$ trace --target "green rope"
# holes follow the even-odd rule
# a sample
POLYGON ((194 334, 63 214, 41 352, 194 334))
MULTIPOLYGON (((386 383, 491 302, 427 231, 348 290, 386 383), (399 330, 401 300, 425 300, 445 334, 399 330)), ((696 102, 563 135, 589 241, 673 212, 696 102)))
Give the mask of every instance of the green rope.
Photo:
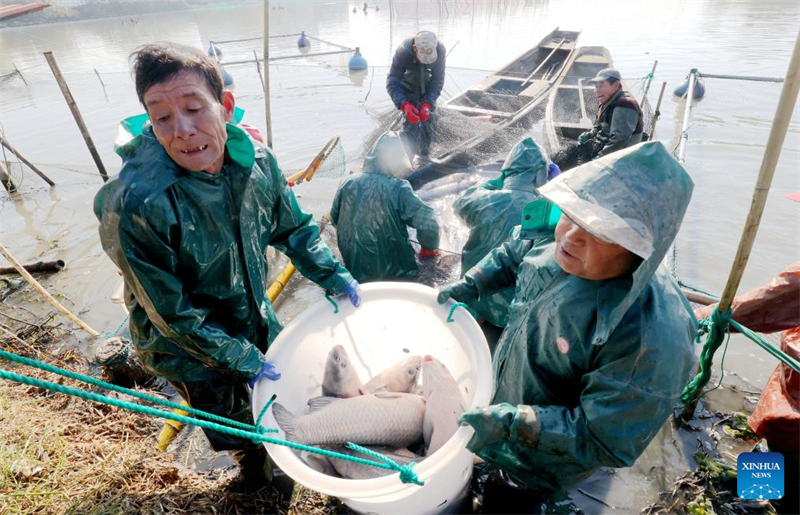
POLYGON ((730 322, 733 327, 751 340, 774 357, 791 368, 796 372, 800 373, 800 362, 763 338, 759 335, 748 328, 731 319, 730 322))
POLYGON ((118 326, 114 332, 108 332, 104 333, 104 336, 107 337, 114 336, 118 335, 123 326, 127 323, 129 319, 129 315, 126 315, 118 326))
POLYGON ((451 323, 454 321, 453 318, 454 311, 459 307, 462 307, 468 311, 473 317, 473 318, 477 319, 478 317, 477 313, 466 304, 459 302, 454 303, 449 312, 448 316, 446 320, 447 323, 451 323))
MULTIPOLYGON (((0 378, 73 396, 109 405, 134 412, 184 423, 261 443, 269 443, 321 455, 331 458, 335 458, 393 471, 400 471, 400 479, 405 483, 422 484, 410 466, 402 466, 382 455, 379 462, 373 461, 328 450, 266 436, 265 432, 275 432, 276 430, 256 426, 256 431, 248 431, 178 414, 149 407, 75 388, 14 373, 0 368, 0 378)), ((181 406, 185 411, 186 407, 181 406)))
POLYGON ((708 382, 710 378, 713 355, 722 344, 726 333, 729 337, 730 325, 781 362, 800 374, 800 362, 777 347, 773 345, 751 330, 730 318, 732 310, 730 309, 724 313, 720 313, 715 305, 710 318, 699 322, 696 340, 699 344, 705 334, 706 338, 701 354, 700 363, 700 371, 692 381, 686 386, 681 395, 681 400, 684 404, 688 404, 700 398, 702 389, 708 382))
POLYGON ((724 362, 726 357, 731 335, 730 331, 728 331, 727 334, 720 363, 720 376, 717 385, 713 388, 702 393, 700 397, 702 398, 709 393, 718 389, 721 387, 724 377, 724 362))
POLYGON ((0 349, 0 358, 39 369, 95 386, 131 396, 139 399, 170 408, 177 409, 221 423, 248 430, 256 430, 254 426, 209 413, 130 389, 122 387, 88 376, 80 374, 45 363, 4 351, 0 349))
POLYGON ((417 478, 412 469, 416 465, 415 461, 406 466, 400 466, 387 457, 370 449, 361 446, 350 442, 346 444, 347 447, 353 450, 357 451, 374 458, 384 461, 384 462, 393 466, 395 471, 400 473, 400 478, 403 483, 412 483, 420 485, 425 484, 417 478))
MULTIPOLYGON (((273 394, 265 405, 262 409, 256 421, 255 426, 259 430, 263 429, 261 425, 261 422, 264 416, 275 400, 277 396, 276 394, 273 394)), ((273 430, 272 432, 278 432, 273 430)), ((253 443, 258 443, 257 441, 253 443)))
POLYGON ((684 404, 690 404, 698 399, 703 388, 710 380, 713 355, 723 342, 726 334, 729 330, 729 324, 732 311, 731 308, 721 314, 715 306, 709 319, 703 320, 699 324, 696 340, 698 344, 704 334, 706 337, 700 359, 700 371, 684 389, 680 398, 684 404))
POLYGON ((339 310, 338 304, 336 303, 328 293, 325 294, 325 299, 333 305, 334 309, 334 314, 338 314, 339 310))

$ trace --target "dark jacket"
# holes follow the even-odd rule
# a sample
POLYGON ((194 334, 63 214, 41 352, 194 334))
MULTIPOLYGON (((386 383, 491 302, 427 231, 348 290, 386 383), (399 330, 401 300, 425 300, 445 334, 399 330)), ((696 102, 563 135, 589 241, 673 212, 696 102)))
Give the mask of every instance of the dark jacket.
POLYGON ((636 99, 628 92, 620 89, 611 99, 600 107, 594 129, 597 133, 598 139, 603 145, 597 157, 628 147, 641 142, 643 135, 643 113, 636 99), (614 113, 618 113, 615 119, 614 113))
POLYGON ((414 37, 405 40, 396 50, 389 73, 387 76, 386 89, 398 110, 402 104, 407 101, 417 104, 424 102, 434 105, 441 93, 445 79, 445 72, 446 50, 442 43, 438 41, 437 50, 438 58, 434 63, 426 65, 419 62, 412 47, 414 43, 414 37))

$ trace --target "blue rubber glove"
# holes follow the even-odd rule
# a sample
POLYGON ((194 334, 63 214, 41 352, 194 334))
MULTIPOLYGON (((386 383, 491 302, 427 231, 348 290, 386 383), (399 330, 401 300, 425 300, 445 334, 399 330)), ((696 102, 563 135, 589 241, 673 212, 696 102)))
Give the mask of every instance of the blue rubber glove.
POLYGON ((361 300, 357 290, 359 285, 358 281, 354 279, 342 293, 348 295, 350 300, 354 307, 359 307, 361 300))
POLYGON ((558 165, 554 163, 550 163, 548 167, 548 180, 551 180, 561 174, 561 170, 559 166, 558 165))
POLYGON ((461 415, 459 419, 459 424, 472 426, 475 432, 466 447, 473 453, 478 454, 484 447, 503 440, 510 440, 514 442, 532 447, 537 446, 541 428, 536 411, 530 406, 525 405, 513 406, 507 403, 502 403, 497 405, 475 408, 461 415))
POLYGON ((248 383, 251 389, 254 387, 255 383, 259 381, 261 378, 265 377, 270 380, 275 381, 279 380, 281 378, 281 374, 275 370, 275 366, 267 362, 262 368, 248 383))

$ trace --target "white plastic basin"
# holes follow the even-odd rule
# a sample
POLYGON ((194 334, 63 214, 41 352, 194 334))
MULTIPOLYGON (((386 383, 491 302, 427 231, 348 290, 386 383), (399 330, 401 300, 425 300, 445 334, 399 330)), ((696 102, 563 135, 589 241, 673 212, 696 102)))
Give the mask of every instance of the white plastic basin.
MULTIPOLYGON (((332 305, 324 299, 312 305, 286 327, 267 352, 267 358, 283 375, 278 382, 263 380, 256 384, 253 395, 253 408, 255 418, 272 395, 277 393, 277 401, 297 415, 308 413, 307 399, 320 395, 326 357, 331 347, 338 344, 344 347, 363 382, 408 356, 430 354, 443 362, 453 374, 469 407, 487 405, 492 396, 493 382, 490 352, 482 331, 468 312, 460 307, 455 310, 452 324, 445 321, 453 304, 437 305, 435 289, 416 284, 383 282, 363 285, 360 290, 362 304, 356 310, 345 297, 338 297, 339 313, 335 315, 332 305)), ((425 486, 401 483, 398 473, 371 480, 351 480, 333 477, 316 471, 305 464, 293 450, 283 446, 267 444, 266 448, 278 466, 297 482, 320 493, 337 497, 354 510, 366 513, 435 513, 453 510, 466 491, 472 473, 473 455, 465 448, 473 429, 462 427, 441 449, 413 468, 425 486)), ((270 409, 262 420, 263 427, 279 429, 270 409)), ((285 438, 281 430, 276 437, 285 438)))

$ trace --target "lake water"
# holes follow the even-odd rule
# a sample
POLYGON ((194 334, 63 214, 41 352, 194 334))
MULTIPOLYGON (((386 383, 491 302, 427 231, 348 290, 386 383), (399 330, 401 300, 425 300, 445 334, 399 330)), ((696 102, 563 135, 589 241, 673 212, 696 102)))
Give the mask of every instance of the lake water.
MULTIPOLYGON (((578 44, 606 46, 631 89, 641 95, 640 81, 659 60, 649 100, 654 103, 662 80, 668 83, 656 136, 672 149, 678 144, 684 103, 669 94, 693 67, 705 73, 783 77, 800 24, 800 3, 792 0, 693 1, 486 1, 372 1, 367 13, 344 1, 271 2, 270 29, 273 35, 306 33, 329 43, 313 40, 311 52, 336 51, 335 44, 360 48, 371 68, 359 77, 347 76, 347 54, 276 61, 270 68, 274 148, 284 171, 302 169, 333 134, 341 136, 350 169, 357 169, 363 141, 377 125, 376 116, 392 107, 383 85, 392 54, 401 40, 421 29, 434 30, 450 52, 443 98, 452 97, 531 47, 555 27, 583 31, 578 44)), ((31 172, 12 165, 12 175, 21 191, 12 198, 0 192, 0 240, 23 262, 64 258, 69 268, 44 280, 47 287, 97 330, 113 330, 123 318, 118 307, 107 300, 119 277, 99 245, 91 199, 102 183, 42 53, 54 51, 107 168, 113 175, 120 167, 112 148, 120 119, 140 113, 126 58, 140 44, 165 39, 204 48, 212 41, 261 37, 264 11, 258 3, 223 8, 138 16, 138 24, 118 18, 0 30, 0 78, 17 67, 29 84, 16 77, 0 79, 0 120, 4 136, 59 184, 51 190, 31 172)), ((707 97, 694 107, 685 163, 697 186, 677 242, 678 273, 684 282, 717 293, 722 291, 737 245, 781 88, 781 84, 707 79, 707 97)), ((789 263, 800 259, 800 206, 785 196, 800 189, 800 110, 795 109, 760 229, 740 291, 760 285, 789 263)), ((726 384, 760 390, 776 361, 745 339, 733 338, 726 360, 726 384)), ((264 128, 264 99, 258 74, 253 63, 228 67, 235 79, 237 104, 246 110, 245 122, 264 128)), ((338 181, 321 179, 297 188, 301 203, 318 217, 326 213, 338 181)), ((318 289, 296 278, 278 308, 285 322, 322 295, 318 289)), ((221 44, 225 60, 249 59, 261 49, 261 41, 221 44)), ((271 39, 272 56, 297 55, 296 36, 271 39)), ((655 482, 636 486, 638 508, 654 501, 655 482)), ((683 460, 658 452, 652 460, 669 462, 669 470, 679 470, 683 460)), ((621 505, 625 490, 607 489, 608 504, 621 505)), ((749 405, 738 396, 719 401, 734 410, 749 405)))

